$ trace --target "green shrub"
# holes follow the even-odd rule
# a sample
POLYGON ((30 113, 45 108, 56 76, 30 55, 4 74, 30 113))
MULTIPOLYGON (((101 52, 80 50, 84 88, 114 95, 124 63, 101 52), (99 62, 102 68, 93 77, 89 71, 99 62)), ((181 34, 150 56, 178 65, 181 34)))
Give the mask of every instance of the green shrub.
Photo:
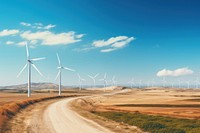
POLYGON ((144 124, 140 127, 145 131, 155 132, 161 129, 166 127, 166 126, 156 122, 147 122, 143 123, 144 124))
POLYGON ((183 119, 175 118, 160 116, 149 115, 143 114, 138 113, 140 112, 133 113, 115 112, 93 112, 94 114, 99 115, 104 117, 115 121, 120 123, 122 122, 127 124, 136 126, 140 128, 145 131, 147 131, 153 133, 200 133, 200 120, 190 119, 183 119))
POLYGON ((187 133, 185 131, 181 129, 171 128, 165 128, 158 131, 161 133, 187 133))

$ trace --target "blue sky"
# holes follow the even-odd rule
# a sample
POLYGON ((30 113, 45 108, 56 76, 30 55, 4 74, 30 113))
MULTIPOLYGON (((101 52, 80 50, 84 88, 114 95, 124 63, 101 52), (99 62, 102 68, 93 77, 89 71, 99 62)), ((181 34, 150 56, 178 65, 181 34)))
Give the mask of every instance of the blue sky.
MULTIPOLYGON (((27 72, 24 72, 18 80, 16 76, 25 63, 26 56, 24 44, 24 40, 29 42, 31 57, 46 57, 47 60, 34 62, 46 78, 41 77, 33 69, 33 82, 56 82, 54 79, 57 73, 56 68, 58 64, 55 53, 59 53, 63 65, 75 69, 86 80, 85 84, 93 83, 87 76, 87 74, 95 75, 97 73, 101 74, 99 78, 106 72, 108 73, 108 78, 111 79, 113 75, 116 75, 118 81, 126 83, 133 77, 137 80, 149 81, 154 78, 159 82, 161 78, 156 76, 157 72, 166 69, 163 73, 169 80, 188 79, 193 79, 200 74, 200 64, 199 60, 200 54, 200 35, 200 1, 196 0, 167 0, 163 1, 159 0, 124 0, 94 0, 50 0, 46 1, 36 0, 9 0, 5 1, 1 1, 0 8, 0 65, 0 85, 8 85, 25 83, 27 78, 27 72), (187 67, 193 73, 187 73, 184 69, 182 74, 176 75, 174 70, 187 67)), ((63 81, 64 85, 70 85, 78 83, 76 73, 66 71, 63 74, 63 81)), ((103 84, 99 81, 98 84, 103 84)))

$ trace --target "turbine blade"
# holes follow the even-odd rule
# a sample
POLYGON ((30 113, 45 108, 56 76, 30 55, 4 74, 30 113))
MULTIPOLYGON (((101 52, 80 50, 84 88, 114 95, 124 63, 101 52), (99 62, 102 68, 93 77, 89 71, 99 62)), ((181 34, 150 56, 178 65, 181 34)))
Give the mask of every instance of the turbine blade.
POLYGON ((26 41, 26 47, 27 59, 29 59, 29 54, 28 43, 26 41))
POLYGON ((59 65, 60 66, 61 66, 61 62, 58 54, 57 53, 57 57, 59 65))
POLYGON ((66 70, 72 71, 76 71, 74 70, 66 67, 62 67, 66 70))
POLYGON ((93 77, 95 78, 100 74, 98 73, 93 77))
POLYGON ((92 80, 93 78, 93 77, 89 75, 87 76, 90 77, 92 80))
POLYGON ((37 61, 47 59, 44 57, 40 58, 36 58, 30 60, 32 61, 37 61))
POLYGON ((59 70, 57 75, 55 79, 56 81, 59 76, 61 72, 60 70, 59 70))
POLYGON ((39 71, 39 70, 34 64, 31 64, 38 73, 42 76, 44 75, 39 71))
POLYGON ((17 76, 17 79, 25 69, 27 66, 27 64, 25 64, 25 65, 22 69, 17 76))
POLYGON ((107 73, 104 74, 104 79, 106 79, 107 75, 107 73))

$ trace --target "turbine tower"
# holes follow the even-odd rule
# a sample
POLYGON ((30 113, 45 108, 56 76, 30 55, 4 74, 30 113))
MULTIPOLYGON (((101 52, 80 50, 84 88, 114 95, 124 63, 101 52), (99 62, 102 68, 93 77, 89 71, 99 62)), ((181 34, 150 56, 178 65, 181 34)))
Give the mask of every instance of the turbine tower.
POLYGON ((152 87, 154 87, 155 81, 154 77, 152 80, 152 87))
POLYGON ((107 73, 105 73, 103 78, 99 80, 104 82, 104 92, 106 87, 107 87, 107 83, 108 83, 106 79, 107 77, 107 73))
POLYGON ((43 76, 41 72, 39 70, 34 64, 33 61, 37 61, 45 59, 44 57, 42 58, 37 58, 31 59, 30 56, 27 42, 26 41, 26 46, 27 60, 26 59, 27 62, 23 68, 22 69, 17 76, 18 78, 20 76, 22 72, 26 69, 27 66, 28 68, 28 97, 32 96, 31 95, 31 67, 32 67, 42 76, 43 76))
POLYGON ((58 71, 58 73, 55 79, 56 81, 59 76, 59 96, 61 96, 61 92, 62 86, 61 87, 62 81, 62 72, 63 68, 65 70, 71 71, 75 71, 75 70, 62 66, 62 64, 60 60, 58 53, 57 56, 59 66, 57 67, 58 71))
POLYGON ((96 78, 98 77, 99 73, 98 73, 94 76, 89 75, 87 76, 93 80, 93 88, 97 87, 96 86, 96 78))
POLYGON ((81 75, 80 77, 79 72, 77 75, 79 79, 79 90, 83 89, 82 88, 82 81, 85 81, 85 79, 81 78, 81 75))

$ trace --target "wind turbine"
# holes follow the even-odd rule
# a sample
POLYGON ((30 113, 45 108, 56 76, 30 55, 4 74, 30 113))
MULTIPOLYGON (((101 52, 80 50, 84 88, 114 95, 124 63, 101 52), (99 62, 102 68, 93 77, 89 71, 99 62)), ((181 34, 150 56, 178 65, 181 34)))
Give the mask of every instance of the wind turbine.
POLYGON ((187 87, 189 90, 190 86, 190 80, 186 81, 187 83, 187 87))
POLYGON ((181 88, 181 82, 182 81, 178 80, 179 88, 181 88))
POLYGON ((139 83, 139 88, 141 88, 142 82, 142 80, 140 80, 139 83))
POLYGON ((93 88, 97 87, 96 86, 96 79, 99 74, 98 72, 95 76, 88 75, 88 77, 92 79, 93 81, 93 88))
POLYGON ((63 68, 65 70, 71 71, 75 71, 75 70, 62 66, 62 64, 60 60, 58 53, 57 56, 59 66, 57 67, 58 71, 58 73, 55 79, 56 81, 59 76, 59 96, 61 96, 61 92, 62 86, 61 87, 62 81, 62 72, 63 68))
POLYGON ((132 89, 134 84, 135 86, 134 78, 132 78, 131 81, 127 82, 130 84, 131 84, 131 87, 132 89))
POLYGON ((162 80, 161 81, 163 82, 163 86, 164 88, 167 82, 165 79, 165 78, 164 76, 162 80))
POLYGON ((171 88, 174 88, 174 83, 172 81, 171 86, 171 88))
POLYGON ((26 46, 27 60, 26 59, 27 62, 23 68, 22 69, 17 76, 18 78, 24 70, 28 67, 28 97, 32 96, 31 95, 31 67, 32 67, 42 76, 43 76, 41 72, 39 70, 34 64, 33 61, 37 61, 45 59, 44 57, 42 58, 37 58, 31 59, 30 56, 27 42, 26 41, 26 46))
POLYGON ((196 85, 196 90, 198 88, 199 80, 199 78, 197 76, 195 81, 194 81, 196 85))
POLYGON ((82 81, 85 81, 85 79, 81 78, 81 75, 80 77, 79 72, 77 75, 79 79, 79 90, 83 89, 82 88, 82 81))
POLYGON ((152 82, 152 87, 154 87, 155 79, 153 77, 152 82))
POLYGON ((145 87, 149 88, 150 86, 150 81, 148 81, 146 82, 147 86, 145 87))
POLYGON ((107 74, 105 73, 103 78, 101 79, 100 80, 100 81, 104 81, 104 92, 106 87, 107 87, 107 83, 108 83, 106 79, 107 78, 107 74))
POLYGON ((116 77, 114 75, 112 79, 113 86, 116 86, 117 80, 116 82, 116 77))

